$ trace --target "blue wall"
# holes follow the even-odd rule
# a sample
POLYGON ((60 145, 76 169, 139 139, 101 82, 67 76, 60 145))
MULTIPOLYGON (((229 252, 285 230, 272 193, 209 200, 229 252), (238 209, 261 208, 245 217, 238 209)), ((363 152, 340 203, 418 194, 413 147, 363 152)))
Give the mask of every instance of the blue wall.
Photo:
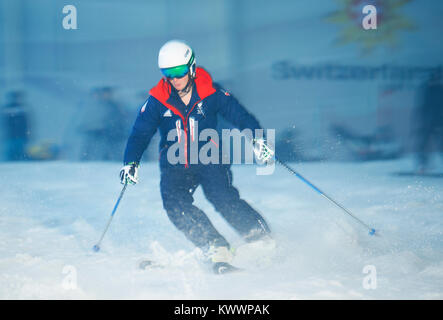
POLYGON ((415 105, 416 88, 432 72, 440 72, 443 64, 443 45, 440 41, 442 28, 443 2, 436 1, 355 1, 345 0, 287 1, 202 1, 85 0, 81 1, 29 0, 3 0, 1 4, 0 37, 0 92, 2 96, 12 88, 24 88, 28 93, 29 103, 35 115, 35 141, 51 140, 60 145, 71 145, 64 157, 75 158, 79 138, 74 124, 79 115, 79 106, 93 86, 110 85, 117 87, 118 96, 130 113, 136 111, 147 91, 158 81, 160 74, 156 66, 158 49, 166 41, 172 38, 186 39, 196 51, 198 64, 203 65, 261 119, 264 126, 279 130, 295 127, 300 134, 300 144, 306 154, 317 155, 332 159, 345 157, 340 143, 330 132, 330 124, 339 124, 368 135, 384 124, 392 126, 399 142, 408 149, 412 110, 415 105), (378 10, 378 30, 363 30, 361 8, 366 4, 374 4, 378 10), (69 3, 77 8, 78 30, 64 30, 62 7, 69 3))

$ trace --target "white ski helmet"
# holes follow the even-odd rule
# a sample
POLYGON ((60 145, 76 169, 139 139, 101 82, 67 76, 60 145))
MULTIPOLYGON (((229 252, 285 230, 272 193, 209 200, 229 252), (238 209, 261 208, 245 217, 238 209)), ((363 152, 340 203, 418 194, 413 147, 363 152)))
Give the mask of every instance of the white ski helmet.
POLYGON ((184 76, 190 72, 191 77, 195 77, 196 63, 194 55, 192 48, 183 41, 179 40, 170 40, 164 44, 161 48, 159 52, 158 59, 158 65, 164 75, 169 78, 179 78, 184 76))

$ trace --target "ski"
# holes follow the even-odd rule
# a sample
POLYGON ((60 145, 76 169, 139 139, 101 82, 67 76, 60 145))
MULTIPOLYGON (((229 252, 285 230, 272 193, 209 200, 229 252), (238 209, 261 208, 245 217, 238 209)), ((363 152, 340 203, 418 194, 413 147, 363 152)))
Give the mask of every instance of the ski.
POLYGON ((242 271, 243 269, 236 267, 228 263, 224 262, 217 262, 213 264, 213 270, 215 274, 224 274, 242 271))
POLYGON ((139 268, 143 270, 156 269, 164 269, 166 266, 162 264, 160 264, 152 260, 141 260, 143 261, 139 262, 139 268))
MULTIPOLYGON (((230 273, 242 271, 243 269, 234 266, 228 263, 224 262, 217 262, 212 264, 212 271, 216 274, 218 275, 230 273)), ((161 269, 165 269, 167 266, 159 263, 152 260, 141 260, 138 265, 139 269, 144 270, 161 269)))

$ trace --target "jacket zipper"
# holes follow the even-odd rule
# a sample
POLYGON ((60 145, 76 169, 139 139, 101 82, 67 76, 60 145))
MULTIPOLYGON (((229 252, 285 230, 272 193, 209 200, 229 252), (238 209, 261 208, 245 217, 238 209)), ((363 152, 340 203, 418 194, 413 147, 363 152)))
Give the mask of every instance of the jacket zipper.
POLYGON ((189 116, 192 111, 197 104, 203 100, 198 100, 200 101, 195 102, 190 110, 186 115, 186 118, 183 118, 184 122, 185 141, 185 147, 184 145, 185 151, 185 168, 187 168, 189 167, 187 149, 187 144, 188 130, 187 124, 189 117, 189 116))

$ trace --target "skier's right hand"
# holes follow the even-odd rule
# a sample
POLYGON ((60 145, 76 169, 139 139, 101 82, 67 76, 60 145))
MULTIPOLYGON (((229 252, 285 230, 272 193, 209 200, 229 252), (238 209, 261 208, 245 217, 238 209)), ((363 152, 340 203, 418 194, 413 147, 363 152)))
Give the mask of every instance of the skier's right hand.
POLYGON ((130 184, 134 185, 138 183, 138 166, 140 166, 136 163, 129 163, 121 168, 120 173, 120 179, 122 184, 130 184))

